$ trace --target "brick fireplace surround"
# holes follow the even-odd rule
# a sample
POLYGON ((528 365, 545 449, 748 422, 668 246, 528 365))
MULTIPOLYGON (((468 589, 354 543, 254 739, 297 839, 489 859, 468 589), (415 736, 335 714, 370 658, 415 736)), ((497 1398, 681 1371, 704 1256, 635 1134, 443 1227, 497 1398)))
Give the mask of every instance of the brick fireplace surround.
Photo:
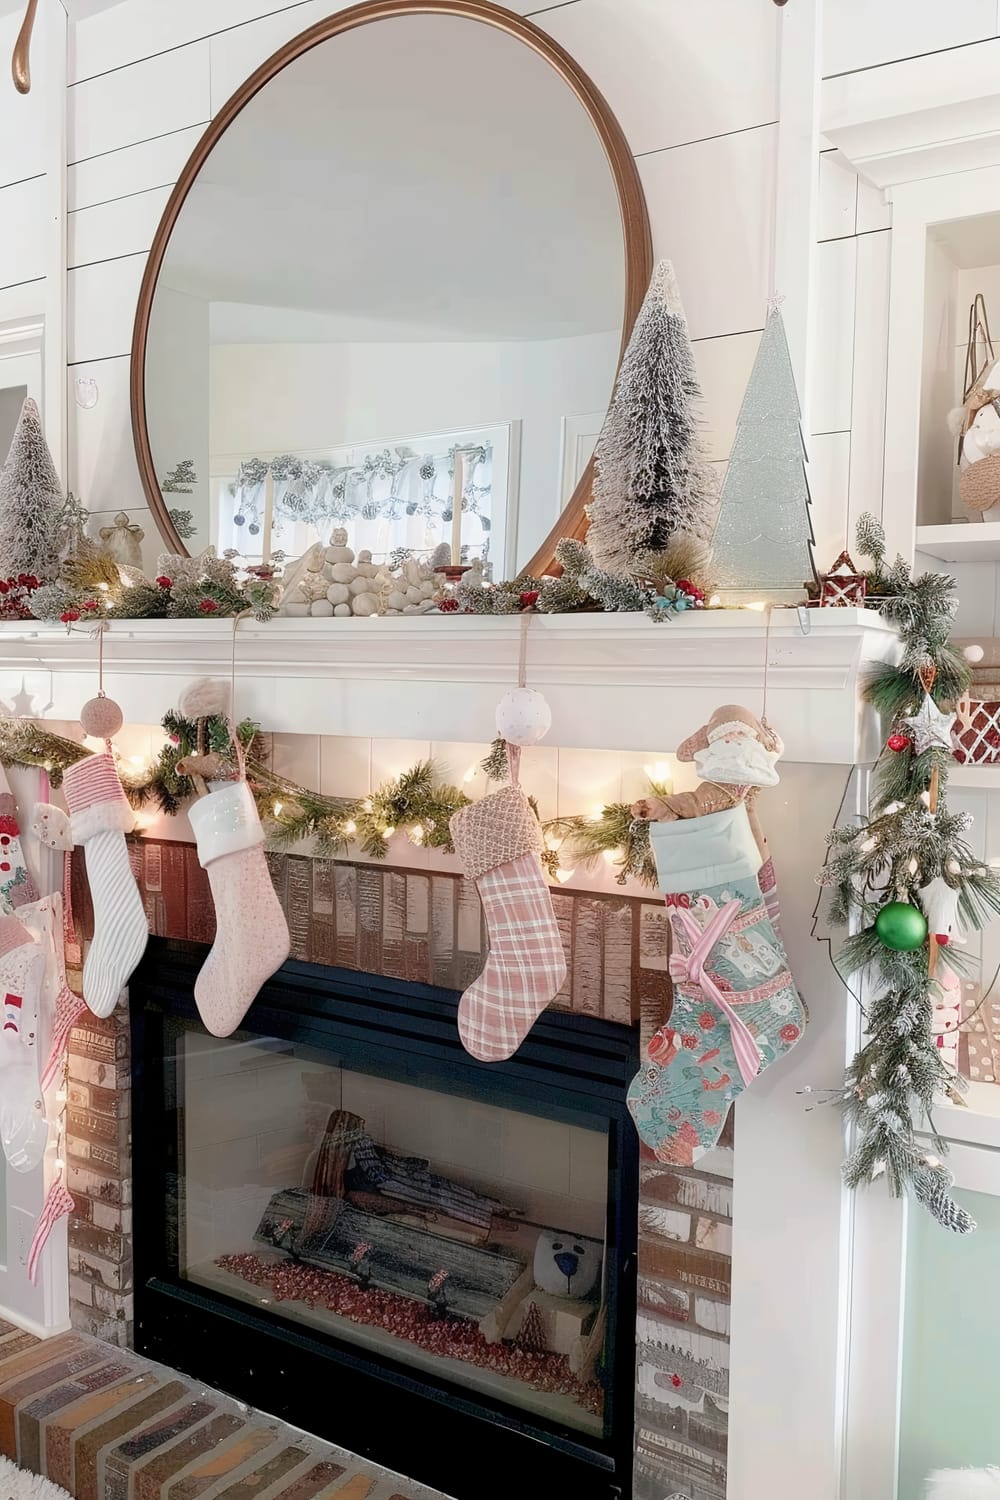
MULTIPOLYGON (((733 1141, 728 1129, 718 1150, 692 1170, 660 1166, 643 1150, 640 1175, 635 1500, 660 1500, 675 1493, 691 1500, 725 1500, 733 1141)), ((270 870, 289 917, 293 957, 459 989, 479 972, 486 946, 477 894, 461 877, 272 853, 270 870)), ((71 1308, 74 1326, 124 1348, 132 1344, 132 1295, 129 1029, 121 1008, 106 1022, 91 1018, 74 1032, 70 1044, 67 1161, 75 1208, 69 1227, 71 1308)), ((561 1008, 628 1024, 638 1020, 646 1034, 663 1019, 670 995, 664 960, 666 925, 662 906, 642 899, 557 891, 552 894, 571 969, 556 1004, 561 1008)), ((132 843, 133 861, 153 933, 210 943, 214 932, 207 880, 190 845, 148 840, 132 843)), ((89 903, 81 866, 74 870, 74 906, 82 928, 89 929, 89 903)))

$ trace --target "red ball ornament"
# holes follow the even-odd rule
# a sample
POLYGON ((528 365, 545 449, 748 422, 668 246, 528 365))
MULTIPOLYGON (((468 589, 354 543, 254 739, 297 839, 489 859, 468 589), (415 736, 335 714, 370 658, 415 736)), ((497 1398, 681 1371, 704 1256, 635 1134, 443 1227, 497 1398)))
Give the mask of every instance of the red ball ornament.
POLYGON ((907 748, 911 742, 908 736, 897 733, 890 735, 887 741, 887 747, 894 752, 900 752, 907 748))
POLYGON ((170 589, 172 586, 172 580, 165 575, 160 575, 156 577, 155 582, 158 587, 162 589, 170 589))
POLYGON ((539 591, 530 590, 522 592, 519 597, 519 601, 522 609, 531 609, 537 604, 539 597, 539 591))
POLYGON ((203 598, 199 604, 199 610, 205 614, 211 614, 217 612, 219 608, 218 602, 210 598, 203 598))

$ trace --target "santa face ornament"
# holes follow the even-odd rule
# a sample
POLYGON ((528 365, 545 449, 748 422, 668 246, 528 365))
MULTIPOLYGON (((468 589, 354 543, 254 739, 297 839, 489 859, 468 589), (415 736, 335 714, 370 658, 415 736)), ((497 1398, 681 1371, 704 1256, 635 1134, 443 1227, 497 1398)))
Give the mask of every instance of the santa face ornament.
POLYGON ((765 748, 752 726, 737 720, 717 725, 708 731, 708 748, 698 750, 693 757, 700 777, 704 780, 730 785, 758 786, 762 787, 778 785, 779 778, 775 768, 780 752, 765 748))

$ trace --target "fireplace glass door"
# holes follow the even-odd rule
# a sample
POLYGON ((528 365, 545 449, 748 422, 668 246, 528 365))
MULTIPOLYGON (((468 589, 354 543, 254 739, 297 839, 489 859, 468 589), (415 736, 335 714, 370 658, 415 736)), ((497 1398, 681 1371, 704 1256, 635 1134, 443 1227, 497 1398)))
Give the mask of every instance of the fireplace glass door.
POLYGON ((606 1437, 608 1290, 617 1271, 608 1238, 609 1141, 607 1120, 554 1110, 549 1115, 448 1091, 418 1073, 384 1077, 289 1041, 245 1035, 219 1041, 186 1021, 176 1030, 176 1273, 181 1280, 404 1367, 406 1374, 437 1382, 593 1440, 606 1437))

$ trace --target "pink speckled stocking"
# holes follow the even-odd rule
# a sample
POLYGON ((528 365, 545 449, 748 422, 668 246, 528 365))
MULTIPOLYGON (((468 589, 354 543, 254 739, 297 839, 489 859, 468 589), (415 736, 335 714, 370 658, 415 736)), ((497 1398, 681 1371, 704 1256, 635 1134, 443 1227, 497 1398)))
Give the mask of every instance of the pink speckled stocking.
POLYGON ((263 850, 264 835, 250 789, 244 780, 223 786, 195 803, 189 811, 201 865, 207 870, 217 917, 217 938, 195 984, 195 997, 204 1025, 215 1036, 226 1037, 236 1031, 262 985, 284 962, 291 951, 287 924, 270 879, 263 850))

